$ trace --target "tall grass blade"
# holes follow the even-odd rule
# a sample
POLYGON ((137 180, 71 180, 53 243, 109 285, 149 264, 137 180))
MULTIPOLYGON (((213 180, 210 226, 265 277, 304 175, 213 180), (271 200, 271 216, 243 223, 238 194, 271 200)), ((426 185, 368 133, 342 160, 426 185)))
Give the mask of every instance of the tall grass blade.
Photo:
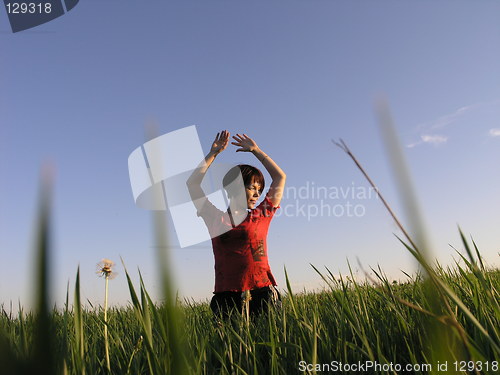
MULTIPOLYGON (((169 249, 168 226, 165 211, 153 211, 153 219, 155 247, 157 251, 157 262, 159 269, 164 300, 163 319, 167 334, 165 341, 167 345, 168 352, 164 358, 164 363, 163 372, 170 374, 184 374, 189 372, 188 363, 195 363, 190 358, 190 353, 181 336, 180 331, 184 324, 180 316, 174 291, 175 290, 173 280, 171 276, 171 269, 169 249)), ((149 157, 153 159, 156 165, 161 166, 165 161, 158 150, 154 150, 149 157)), ((151 126, 146 132, 147 140, 153 139, 158 136, 158 130, 151 126)), ((167 204, 165 185, 162 181, 163 197, 164 202, 156 202, 156 206, 160 207, 167 204)))
POLYGON ((52 329, 53 329, 51 316, 49 310, 49 278, 50 272, 49 268, 50 246, 50 215, 51 197, 53 178, 53 171, 47 166, 42 171, 41 187, 39 201, 38 224, 36 242, 36 282, 35 286, 36 310, 36 316, 34 325, 33 352, 33 360, 31 364, 33 371, 41 375, 53 375, 56 371, 56 362, 54 354, 54 347, 52 329))
POLYGON ((83 320, 83 314, 81 302, 80 289, 80 267, 78 266, 75 285, 74 300, 73 308, 74 328, 75 339, 74 362, 75 370, 77 374, 85 375, 85 340, 83 320))

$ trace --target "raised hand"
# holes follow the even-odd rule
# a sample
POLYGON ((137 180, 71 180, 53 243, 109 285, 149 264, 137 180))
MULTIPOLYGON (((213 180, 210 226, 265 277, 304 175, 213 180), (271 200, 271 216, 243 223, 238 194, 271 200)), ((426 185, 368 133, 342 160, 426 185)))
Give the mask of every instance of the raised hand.
POLYGON ((252 152, 259 149, 259 148, 254 140, 253 140, 245 134, 237 134, 232 138, 237 142, 232 142, 232 144, 239 147, 241 147, 235 151, 237 152, 252 152))
POLYGON ((224 130, 216 135, 215 139, 211 147, 211 152, 215 154, 218 154, 224 150, 225 150, 228 144, 229 140, 230 133, 228 131, 224 130))

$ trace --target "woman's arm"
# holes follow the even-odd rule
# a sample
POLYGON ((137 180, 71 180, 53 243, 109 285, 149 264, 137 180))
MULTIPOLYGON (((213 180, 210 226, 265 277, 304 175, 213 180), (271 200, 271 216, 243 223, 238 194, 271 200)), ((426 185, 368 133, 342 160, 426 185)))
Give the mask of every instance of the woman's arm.
POLYGON ((252 152, 263 165, 271 176, 272 180, 268 193, 268 197, 274 208, 278 206, 282 198, 286 179, 286 175, 280 167, 263 151, 259 148, 255 141, 245 134, 237 134, 232 138, 237 142, 232 142, 232 144, 241 147, 235 151, 252 152))
POLYGON ((230 134, 225 130, 217 134, 209 152, 204 159, 187 180, 186 184, 192 200, 195 206, 199 211, 205 202, 201 199, 206 197, 201 185, 204 177, 208 169, 215 159, 217 155, 227 147, 230 134))

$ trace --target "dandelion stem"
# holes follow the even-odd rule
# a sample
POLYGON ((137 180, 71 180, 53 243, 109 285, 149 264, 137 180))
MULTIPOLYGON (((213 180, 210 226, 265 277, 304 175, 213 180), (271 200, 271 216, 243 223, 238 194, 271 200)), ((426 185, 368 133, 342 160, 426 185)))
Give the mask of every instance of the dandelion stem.
POLYGON ((111 373, 110 364, 109 354, 108 333, 107 318, 108 296, 108 287, 109 277, 106 273, 105 280, 105 290, 104 311, 104 329, 105 349, 106 365, 109 373, 110 371, 111 373))

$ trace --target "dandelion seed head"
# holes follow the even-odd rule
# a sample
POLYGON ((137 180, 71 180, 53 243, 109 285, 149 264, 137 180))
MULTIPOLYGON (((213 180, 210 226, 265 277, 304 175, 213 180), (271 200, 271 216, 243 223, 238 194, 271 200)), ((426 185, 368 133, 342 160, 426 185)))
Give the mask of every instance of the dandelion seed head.
POLYGON ((101 277, 105 277, 111 279, 112 279, 118 274, 112 269, 115 264, 114 262, 108 259, 102 259, 97 265, 97 269, 96 273, 101 277))

